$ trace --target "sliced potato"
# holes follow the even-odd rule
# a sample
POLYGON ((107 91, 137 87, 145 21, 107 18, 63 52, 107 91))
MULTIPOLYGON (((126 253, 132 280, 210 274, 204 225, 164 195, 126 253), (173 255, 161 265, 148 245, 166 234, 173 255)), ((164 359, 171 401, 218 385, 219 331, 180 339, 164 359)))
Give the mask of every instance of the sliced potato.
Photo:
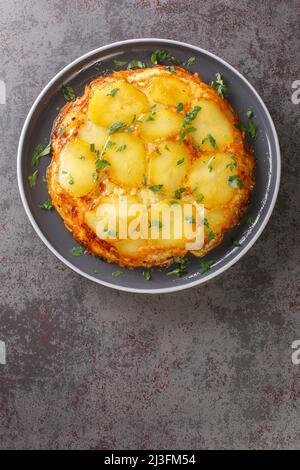
POLYGON ((215 102, 202 99, 197 102, 197 105, 201 107, 201 109, 192 124, 197 130, 193 133, 193 137, 198 144, 201 145, 201 149, 207 151, 213 151, 215 141, 217 148, 220 151, 227 145, 233 141, 233 128, 229 120, 225 114, 215 102))
POLYGON ((94 144, 96 150, 101 150, 103 147, 108 137, 106 129, 102 127, 98 126, 91 121, 87 121, 80 127, 78 135, 79 139, 88 143, 89 144, 94 144))
POLYGON ((118 133, 113 135, 112 135, 109 141, 109 145, 106 146, 103 158, 109 162, 111 166, 107 168, 109 177, 116 183, 128 188, 133 187, 137 187, 141 185, 145 171, 145 149, 143 143, 138 138, 131 134, 127 133, 118 133))
POLYGON ((88 112, 89 118, 96 124, 107 128, 108 127, 117 122, 122 122, 128 125, 131 124, 134 118, 149 110, 149 104, 146 95, 137 88, 124 81, 116 81, 111 84, 107 84, 103 87, 95 91, 94 91, 89 103, 88 112))
POLYGON ((177 134, 179 132, 182 120, 182 118, 176 113, 170 110, 166 109, 161 109, 154 112, 147 114, 141 123, 139 128, 141 137, 147 141, 153 141, 159 139, 164 139, 177 134))
POLYGON ((173 194, 176 190, 182 186, 187 170, 190 164, 190 155, 186 146, 177 142, 165 141, 158 145, 157 149, 151 155, 148 170, 148 176, 149 186, 163 184, 162 190, 173 194))
POLYGON ((232 162, 232 158, 227 153, 216 153, 203 156, 193 162, 188 180, 189 185, 193 190, 195 197, 202 194, 203 198, 202 202, 208 209, 219 205, 227 204, 233 197, 235 190, 228 184, 228 180, 232 173, 229 166, 232 162))
POLYGON ((153 79, 150 90, 150 95, 153 100, 158 103, 169 106, 175 106, 179 103, 185 104, 190 102, 191 98, 190 91, 190 86, 182 80, 173 76, 164 76, 162 77, 158 77, 153 79))
POLYGON ((61 153, 60 159, 59 182, 64 189, 76 197, 81 197, 89 193, 93 189, 97 182, 97 175, 95 162, 96 154, 90 151, 90 145, 85 142, 78 140, 74 141, 71 141, 66 144, 61 153))

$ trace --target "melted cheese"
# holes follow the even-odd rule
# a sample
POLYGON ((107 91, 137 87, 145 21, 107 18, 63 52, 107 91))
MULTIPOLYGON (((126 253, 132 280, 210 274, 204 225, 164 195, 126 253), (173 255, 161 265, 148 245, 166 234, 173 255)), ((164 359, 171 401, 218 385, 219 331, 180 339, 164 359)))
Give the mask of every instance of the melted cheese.
POLYGON ((62 150, 60 159, 59 180, 60 185, 68 192, 72 194, 73 196, 78 197, 84 196, 90 192, 96 185, 97 175, 95 161, 95 153, 91 152, 88 144, 82 141, 78 140, 73 142, 68 142, 62 150))

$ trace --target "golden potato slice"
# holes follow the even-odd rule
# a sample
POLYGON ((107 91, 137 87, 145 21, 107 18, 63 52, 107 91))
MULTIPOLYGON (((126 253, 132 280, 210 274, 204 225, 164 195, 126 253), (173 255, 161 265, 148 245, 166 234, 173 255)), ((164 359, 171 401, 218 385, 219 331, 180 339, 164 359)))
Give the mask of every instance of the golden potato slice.
POLYGON ((60 159, 59 180, 60 185, 67 191, 76 197, 81 197, 89 193, 95 187, 98 177, 95 162, 96 154, 90 151, 90 145, 85 142, 78 140, 74 141, 71 141, 66 144, 61 153, 60 159))
POLYGON ((125 196, 111 195, 102 198, 98 206, 94 209, 85 213, 85 223, 97 234, 99 238, 115 240, 118 239, 135 239, 140 238, 139 234, 140 228, 140 222, 143 214, 147 214, 142 203, 141 199, 134 195, 125 196))
POLYGON ((190 155, 186 146, 177 142, 165 141, 158 145, 157 149, 151 155, 148 170, 148 176, 149 186, 156 185, 163 185, 161 190, 173 193, 182 186, 187 170, 190 164, 190 155))
POLYGON ((136 240, 129 239, 127 240, 123 240, 119 241, 116 245, 117 248, 119 253, 126 256, 138 257, 138 253, 139 249, 147 245, 147 241, 145 240, 140 239, 136 240))
POLYGON ((147 114, 141 123, 139 128, 141 137, 147 141, 153 141, 159 139, 164 139, 177 134, 179 132, 182 120, 182 118, 179 114, 167 109, 161 109, 148 114, 147 114))
POLYGON ((229 154, 223 153, 216 153, 203 156, 193 162, 188 180, 189 185, 193 191, 195 197, 201 196, 202 200, 201 201, 208 209, 219 205, 227 204, 232 198, 235 193, 235 189, 229 184, 229 178, 232 177, 232 170, 229 168, 233 161, 229 154))
POLYGON ((88 110, 88 116, 94 123, 100 126, 108 127, 117 122, 122 122, 128 125, 131 124, 134 118, 149 110, 149 104, 145 94, 136 87, 133 86, 124 81, 117 81, 110 84, 106 84, 104 87, 94 91, 89 103, 88 110))
POLYGON ((108 170, 109 177, 116 183, 126 187, 138 187, 142 182, 145 171, 145 149, 143 143, 138 138, 131 134, 127 133, 112 134, 105 148, 105 152, 103 158, 110 163, 108 170))
POLYGON ((97 125, 90 121, 86 121, 79 129, 78 138, 83 141, 87 142, 89 144, 94 144, 96 150, 101 150, 103 147, 108 137, 106 129, 97 125))
POLYGON ((191 98, 190 91, 190 86, 182 80, 173 76, 164 76, 162 77, 158 77, 153 79, 150 90, 150 95, 153 100, 158 103, 169 106, 175 106, 179 103, 185 104, 190 102, 191 98))
POLYGON ((193 137, 198 144, 201 145, 201 149, 207 151, 212 151, 215 147, 220 151, 233 141, 233 127, 226 115, 215 102, 202 99, 196 104, 201 107, 201 109, 192 124, 197 130, 193 133, 193 137))

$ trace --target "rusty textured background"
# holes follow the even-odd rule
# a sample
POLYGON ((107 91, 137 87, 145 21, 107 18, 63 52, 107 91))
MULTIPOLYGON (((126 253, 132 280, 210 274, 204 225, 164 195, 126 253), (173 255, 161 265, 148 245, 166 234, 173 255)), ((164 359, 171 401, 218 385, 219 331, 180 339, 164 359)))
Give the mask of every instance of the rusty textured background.
POLYGON ((291 342, 300 337, 299 209, 300 143, 300 107, 291 103, 291 83, 300 77, 300 0, 270 1, 124 0, 2 0, 0 4, 0 79, 7 83, 7 106, 0 105, 0 286, 0 338, 7 344, 7 366, 0 365, 0 448, 73 448, 146 449, 237 448, 300 448, 300 367, 291 363, 291 342), (201 46, 219 55, 239 69, 255 86, 268 106, 278 131, 282 150, 283 174, 279 199, 273 217, 260 239, 245 257, 225 274, 201 287, 171 295, 147 296, 119 293, 85 280, 68 269, 47 250, 32 229, 21 205, 16 182, 16 151, 22 124, 35 97, 53 75, 72 60, 94 48, 116 40, 147 36, 177 39, 201 46))

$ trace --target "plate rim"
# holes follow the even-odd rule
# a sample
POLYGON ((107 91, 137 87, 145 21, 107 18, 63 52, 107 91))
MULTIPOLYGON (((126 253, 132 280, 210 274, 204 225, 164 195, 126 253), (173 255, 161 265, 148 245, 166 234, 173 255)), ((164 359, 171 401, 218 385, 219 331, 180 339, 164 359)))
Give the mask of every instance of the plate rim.
POLYGON ((231 267, 243 257, 259 238, 266 226, 272 214, 278 196, 281 174, 281 155, 279 141, 276 129, 272 118, 264 102, 256 90, 246 78, 233 66, 215 54, 207 50, 191 44, 180 41, 170 39, 148 38, 139 38, 113 42, 92 50, 82 55, 65 66, 50 80, 38 95, 31 107, 27 115, 20 135, 17 154, 17 178, 19 191, 23 206, 31 224, 37 234, 49 250, 62 262, 76 273, 94 282, 117 290, 134 293, 159 294, 166 293, 170 293, 194 287, 203 284, 208 281, 221 274, 231 267), (25 193, 23 181, 22 162, 22 158, 25 136, 33 115, 37 106, 52 85, 63 75, 70 69, 82 61, 97 53, 108 50, 117 46, 142 44, 149 42, 168 45, 182 46, 208 56, 220 62, 227 67, 234 73, 248 86, 255 95, 263 109, 269 122, 275 143, 277 166, 277 172, 273 195, 268 210, 257 231, 244 248, 239 251, 234 258, 222 267, 216 269, 216 271, 194 281, 184 284, 161 288, 148 289, 131 287, 115 284, 96 278, 78 268, 61 255, 51 244, 47 238, 40 229, 30 209, 25 193))

